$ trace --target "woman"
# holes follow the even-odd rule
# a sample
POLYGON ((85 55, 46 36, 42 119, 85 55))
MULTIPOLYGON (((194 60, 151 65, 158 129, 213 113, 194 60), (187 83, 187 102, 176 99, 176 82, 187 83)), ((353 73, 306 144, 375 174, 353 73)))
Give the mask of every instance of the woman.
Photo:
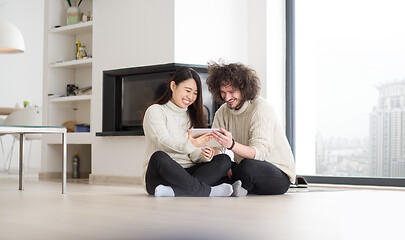
POLYGON ((197 128, 206 127, 206 120, 203 108, 201 80, 196 71, 190 68, 185 67, 176 71, 172 78, 166 91, 157 101, 146 110, 144 118, 143 125, 147 147, 144 178, 146 190, 149 194, 157 197, 170 196, 230 196, 233 190, 231 185, 227 183, 212 187, 227 173, 231 166, 231 159, 225 154, 214 155, 213 149, 203 145, 213 137, 209 133, 196 138, 192 137, 189 128, 197 128))

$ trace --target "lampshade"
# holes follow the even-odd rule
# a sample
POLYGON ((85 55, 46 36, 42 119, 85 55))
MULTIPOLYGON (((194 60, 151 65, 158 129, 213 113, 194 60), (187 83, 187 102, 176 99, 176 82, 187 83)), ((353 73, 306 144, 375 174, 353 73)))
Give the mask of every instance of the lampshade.
POLYGON ((4 20, 0 20, 0 53, 21 53, 25 51, 25 46, 23 37, 21 33, 17 28, 16 26, 4 20))

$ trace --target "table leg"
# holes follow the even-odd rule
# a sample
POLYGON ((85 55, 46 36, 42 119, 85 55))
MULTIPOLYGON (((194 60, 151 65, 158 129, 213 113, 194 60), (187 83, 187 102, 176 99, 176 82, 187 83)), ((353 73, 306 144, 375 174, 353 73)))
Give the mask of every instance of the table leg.
POLYGON ((23 162, 24 152, 24 146, 25 134, 21 133, 20 136, 20 141, 19 158, 19 190, 23 190, 24 172, 23 162))
POLYGON ((62 156, 63 154, 62 159, 62 194, 65 194, 66 192, 66 180, 67 176, 66 172, 67 164, 67 146, 66 137, 66 133, 63 133, 62 136, 62 149, 63 147, 62 156))

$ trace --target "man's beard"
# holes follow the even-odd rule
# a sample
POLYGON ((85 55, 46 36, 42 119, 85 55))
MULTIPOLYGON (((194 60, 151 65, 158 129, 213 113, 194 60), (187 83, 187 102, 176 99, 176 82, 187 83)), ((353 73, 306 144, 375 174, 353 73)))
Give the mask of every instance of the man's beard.
POLYGON ((227 102, 228 108, 236 110, 239 110, 243 105, 245 101, 243 100, 242 100, 238 103, 239 104, 232 108, 227 102))

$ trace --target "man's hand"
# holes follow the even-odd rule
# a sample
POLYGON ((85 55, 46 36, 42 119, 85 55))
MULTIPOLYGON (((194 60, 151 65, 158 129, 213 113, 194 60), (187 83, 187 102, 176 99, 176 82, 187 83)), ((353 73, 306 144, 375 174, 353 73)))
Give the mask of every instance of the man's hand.
POLYGON ((213 138, 212 134, 210 133, 206 133, 196 138, 193 138, 191 134, 191 130, 188 129, 188 138, 191 143, 196 147, 198 148, 202 146, 207 142, 213 138))
POLYGON ((228 131, 223 128, 220 128, 220 131, 214 131, 213 130, 212 135, 217 142, 223 147, 225 148, 229 148, 231 147, 233 142, 232 133, 228 131))
POLYGON ((213 131, 212 134, 215 140, 223 147, 228 149, 232 147, 232 152, 242 158, 247 158, 254 159, 256 154, 256 152, 255 148, 247 145, 244 145, 240 143, 233 140, 232 133, 228 131, 223 128, 218 128, 221 130, 219 131, 213 131))

